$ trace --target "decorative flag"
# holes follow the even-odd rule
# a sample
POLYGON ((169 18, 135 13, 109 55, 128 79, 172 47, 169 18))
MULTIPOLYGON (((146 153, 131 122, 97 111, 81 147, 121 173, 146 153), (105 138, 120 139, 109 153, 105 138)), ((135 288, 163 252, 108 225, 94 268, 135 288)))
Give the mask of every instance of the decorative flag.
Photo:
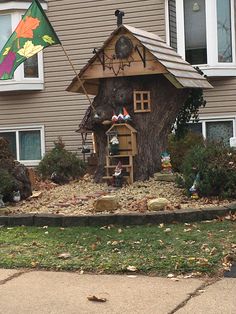
POLYGON ((8 40, 3 48, 0 53, 0 80, 12 79, 15 71, 17 67, 27 59, 31 57, 39 52, 48 46, 61 43, 58 37, 50 23, 41 5, 38 0, 33 0, 33 1, 29 8, 26 12, 22 19, 8 40))

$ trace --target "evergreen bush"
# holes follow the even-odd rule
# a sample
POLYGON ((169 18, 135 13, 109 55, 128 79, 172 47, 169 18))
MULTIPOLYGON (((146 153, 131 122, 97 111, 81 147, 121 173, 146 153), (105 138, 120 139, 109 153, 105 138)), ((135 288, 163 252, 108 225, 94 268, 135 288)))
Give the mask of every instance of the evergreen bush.
POLYGON ((202 136, 202 135, 194 133, 190 131, 183 138, 179 138, 174 134, 170 134, 168 140, 168 151, 170 154, 172 167, 175 172, 180 172, 182 165, 183 161, 187 154, 193 147, 197 145, 200 146, 204 146, 204 140, 202 136))
POLYGON ((4 201, 7 201, 12 199, 12 194, 15 188, 15 182, 14 178, 8 171, 8 170, 0 168, 0 193, 3 197, 4 201))
POLYGON ((200 178, 197 189, 200 196, 217 196, 221 198, 236 198, 236 153, 234 150, 219 143, 208 143, 205 147, 200 145, 193 147, 189 152, 185 158, 182 167, 182 172, 186 188, 188 193, 190 187, 192 186, 197 174, 199 174, 200 178))
POLYGON ((78 157, 76 153, 70 152, 65 149, 65 146, 60 137, 58 141, 54 142, 54 148, 50 152, 46 153, 44 157, 39 164, 37 170, 44 180, 52 178, 52 174, 59 178, 58 183, 64 183, 72 179, 80 178, 79 177, 84 174, 85 170, 85 163, 78 157))

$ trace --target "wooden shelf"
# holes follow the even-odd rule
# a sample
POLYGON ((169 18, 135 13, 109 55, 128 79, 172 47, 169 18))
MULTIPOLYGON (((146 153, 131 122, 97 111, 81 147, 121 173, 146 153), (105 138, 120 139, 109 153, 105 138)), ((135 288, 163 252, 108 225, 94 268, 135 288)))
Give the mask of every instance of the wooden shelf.
MULTIPOLYGON (((107 179, 111 179, 114 177, 112 176, 105 176, 101 177, 105 180, 107 179)), ((129 179, 131 177, 127 176, 123 176, 123 178, 129 179)))
POLYGON ((107 157, 112 158, 126 157, 130 157, 132 155, 126 155, 128 154, 123 155, 119 154, 121 155, 107 155, 107 157))
POLYGON ((137 131, 132 127, 128 124, 115 124, 106 132, 107 136, 107 152, 105 170, 106 175, 102 179, 113 179, 113 173, 116 167, 118 162, 121 162, 124 175, 123 176, 129 184, 133 184, 133 158, 137 153, 137 144, 136 135, 137 131), (109 155, 109 149, 110 141, 114 134, 118 137, 119 145, 117 153, 120 153, 116 155, 109 155))
MULTIPOLYGON (((130 168, 133 166, 131 165, 126 165, 122 164, 122 168, 130 168)), ((105 166, 105 168, 116 168, 116 165, 108 165, 110 166, 105 166)))

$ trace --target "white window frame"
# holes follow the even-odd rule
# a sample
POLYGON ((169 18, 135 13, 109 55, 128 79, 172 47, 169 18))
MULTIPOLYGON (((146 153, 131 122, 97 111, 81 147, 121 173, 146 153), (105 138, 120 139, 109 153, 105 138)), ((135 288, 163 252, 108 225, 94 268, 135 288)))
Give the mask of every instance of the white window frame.
MULTIPOLYGON (((231 22, 232 58, 232 62, 228 63, 222 62, 218 62, 218 48, 217 25, 217 0, 205 0, 206 10, 206 29, 207 51, 207 64, 199 64, 193 65, 199 67, 206 75, 210 77, 231 76, 236 76, 236 66, 235 43, 235 16, 234 11, 235 0, 231 0, 231 22)), ((185 43, 184 20, 184 0, 176 0, 176 21, 177 43, 177 51, 185 60, 185 43)), ((166 22, 166 33, 167 43, 169 44, 170 33, 168 19, 166 22)), ((168 0, 166 0, 165 9, 167 10, 166 16, 168 16, 168 0)))
POLYGON ((1 133, 10 132, 15 132, 16 134, 16 151, 17 159, 15 159, 26 166, 37 166, 45 154, 45 129, 43 125, 38 125, 40 126, 28 126, 8 127, 0 127, 0 135, 1 137, 1 133), (19 155, 20 157, 19 142, 19 132, 21 131, 40 131, 41 151, 41 159, 39 160, 20 160, 19 155))
MULTIPOLYGON (((201 123, 202 125, 202 135, 205 140, 206 138, 206 123, 211 122, 224 122, 231 121, 233 126, 233 137, 236 137, 236 116, 226 116, 222 117, 210 116, 212 117, 199 118, 198 122, 196 123, 201 123)), ((194 123, 194 121, 190 121, 190 123, 194 123)))
MULTIPOLYGON (((11 91, 34 90, 43 90, 44 86, 44 82, 43 59, 43 53, 42 51, 38 53, 38 78, 24 78, 24 64, 22 64, 18 67, 14 73, 14 78, 10 80, 0 80, 0 91, 3 92, 11 91)), ((28 9, 31 4, 30 2, 14 2, 10 1, 0 5, 0 15, 4 15, 9 14, 11 15, 12 27, 12 32, 14 31, 26 10, 28 9)), ((47 3, 42 3, 43 9, 47 10, 47 3)))

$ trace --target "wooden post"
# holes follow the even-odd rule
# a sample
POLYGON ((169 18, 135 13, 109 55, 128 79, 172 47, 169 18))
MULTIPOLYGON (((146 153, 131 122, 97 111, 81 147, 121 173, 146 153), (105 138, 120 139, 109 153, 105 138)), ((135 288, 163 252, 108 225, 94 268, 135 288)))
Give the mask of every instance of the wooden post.
POLYGON ((80 77, 79 76, 79 75, 76 70, 70 58, 63 45, 61 43, 62 50, 63 48, 64 53, 68 60, 78 80, 81 85, 82 88, 94 112, 96 112, 96 110, 92 104, 92 102, 88 94, 80 77))

